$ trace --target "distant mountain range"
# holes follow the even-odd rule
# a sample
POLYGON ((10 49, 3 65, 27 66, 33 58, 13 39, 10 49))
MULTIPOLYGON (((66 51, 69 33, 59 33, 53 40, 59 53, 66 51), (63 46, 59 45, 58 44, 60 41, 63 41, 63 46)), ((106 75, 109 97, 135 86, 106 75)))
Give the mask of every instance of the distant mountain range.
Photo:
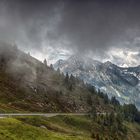
POLYGON ((130 67, 126 68, 120 67, 108 61, 104 63, 102 63, 96 60, 91 59, 91 58, 79 56, 74 56, 74 55, 69 58, 70 59, 64 60, 58 60, 54 65, 54 67, 55 69, 60 68, 60 72, 61 71, 65 73, 73 74, 73 75, 78 77, 83 80, 87 83, 92 85, 96 87, 96 89, 99 89, 105 93, 107 93, 109 97, 114 96, 122 103, 135 103, 138 108, 140 109, 140 65, 136 67, 130 67))

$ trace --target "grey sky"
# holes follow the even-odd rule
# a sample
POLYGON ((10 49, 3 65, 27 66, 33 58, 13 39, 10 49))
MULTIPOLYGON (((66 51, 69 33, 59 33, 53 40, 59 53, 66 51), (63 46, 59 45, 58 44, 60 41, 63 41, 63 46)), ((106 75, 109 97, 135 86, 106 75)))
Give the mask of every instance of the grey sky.
MULTIPOLYGON (((131 58, 129 57, 127 58, 136 60, 135 64, 133 60, 130 65, 138 65, 140 61, 140 54, 139 56, 140 48, 140 20, 139 16, 140 12, 140 0, 8 0, 0 0, 0 40, 3 40, 14 43, 16 42, 21 49, 26 50, 35 50, 42 54, 43 58, 47 52, 48 53, 46 48, 52 48, 55 52, 61 52, 57 50, 68 50, 72 53, 80 53, 86 54, 90 52, 91 56, 93 56, 98 59, 103 60, 109 59, 118 64, 121 62, 120 59, 125 59, 128 54, 131 54, 131 58), (114 54, 117 49, 120 54, 122 50, 123 52, 120 58, 114 54)), ((129 63, 126 59, 123 63, 129 63)))

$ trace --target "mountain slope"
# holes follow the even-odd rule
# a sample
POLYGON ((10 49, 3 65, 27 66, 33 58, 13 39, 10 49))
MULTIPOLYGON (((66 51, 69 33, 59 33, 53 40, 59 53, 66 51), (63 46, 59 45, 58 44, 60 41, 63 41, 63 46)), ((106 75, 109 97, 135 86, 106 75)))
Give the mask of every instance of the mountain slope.
MULTIPOLYGON (((57 116, 55 117, 48 118, 42 117, 27 117, 7 118, 1 118, 0 121, 0 139, 5 140, 12 140, 10 139, 17 140, 26 140, 47 140, 45 139, 54 140, 97 140, 96 136, 97 134, 103 139, 111 139, 110 136, 110 130, 108 129, 104 130, 106 131, 102 131, 102 129, 100 129, 101 125, 100 125, 95 122, 94 121, 94 126, 93 130, 95 135, 94 139, 91 133, 92 126, 91 124, 93 123, 91 119, 85 116, 57 116)), ((126 126, 128 133, 125 135, 119 135, 118 138, 120 140, 139 140, 140 138, 139 129, 140 131, 140 125, 135 123, 125 122, 124 125, 126 126)), ((117 134, 114 134, 114 138, 115 136, 117 134)))
POLYGON ((99 98, 100 104, 97 105, 98 108, 112 108, 107 105, 105 105, 102 99, 96 95, 92 95, 83 83, 77 79, 73 78, 73 77, 66 79, 66 77, 58 71, 56 71, 52 68, 41 62, 29 55, 19 50, 16 46, 12 46, 8 44, 0 44, 0 102, 2 106, 1 108, 1 112, 10 112, 14 110, 14 108, 16 112, 30 111, 35 112, 86 112, 90 110, 91 106, 87 101, 90 98, 93 102, 95 98, 99 98), (2 108, 5 106, 5 109, 2 108))
POLYGON ((114 96, 116 96, 118 100, 122 103, 135 103, 139 109, 140 107, 140 66, 136 67, 125 68, 119 67, 115 65, 108 61, 109 62, 102 63, 98 61, 90 59, 91 58, 84 58, 80 56, 72 56, 67 60, 60 60, 55 63, 54 66, 57 70, 59 67, 62 72, 72 74, 75 76, 79 77, 80 79, 84 80, 84 82, 88 83, 94 86, 104 92, 108 94, 109 97, 114 96))

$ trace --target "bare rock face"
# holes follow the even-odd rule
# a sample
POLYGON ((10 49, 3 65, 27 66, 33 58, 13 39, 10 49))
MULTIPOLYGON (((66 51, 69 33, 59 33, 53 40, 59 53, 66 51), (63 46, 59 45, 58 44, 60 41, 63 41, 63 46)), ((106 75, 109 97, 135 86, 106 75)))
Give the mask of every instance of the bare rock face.
POLYGON ((88 83, 96 87, 96 89, 99 89, 105 93, 107 93, 109 97, 114 96, 116 96, 118 100, 122 103, 135 103, 139 109, 140 107, 140 66, 135 67, 123 68, 115 65, 108 61, 109 62, 102 63, 98 61, 94 60, 93 60, 90 58, 84 58, 76 56, 72 56, 67 60, 60 60, 54 64, 54 66, 57 70, 58 67, 62 72, 72 74, 75 76, 79 77, 80 79, 84 80, 84 82, 88 83))

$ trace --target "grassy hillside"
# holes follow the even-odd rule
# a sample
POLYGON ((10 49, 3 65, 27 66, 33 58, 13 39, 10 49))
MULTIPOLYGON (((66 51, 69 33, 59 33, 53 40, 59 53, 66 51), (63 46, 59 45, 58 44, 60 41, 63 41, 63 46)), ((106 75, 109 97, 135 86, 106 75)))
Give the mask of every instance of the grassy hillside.
MULTIPOLYGON (((28 117, 8 118, 1 118, 0 121, 0 140, 51 140, 97 140, 97 135, 99 135, 100 139, 101 140, 115 140, 109 137, 110 133, 108 129, 106 129, 106 133, 105 136, 102 130, 101 132, 100 125, 93 123, 91 119, 85 116, 57 116, 55 117, 50 118, 38 117, 28 117), (95 137, 96 138, 91 137, 91 127, 93 128, 92 131, 94 131, 95 137)), ((138 140, 140 139, 140 135, 139 133, 140 129, 140 125, 136 124, 128 123, 125 122, 125 126, 127 127, 127 134, 118 137, 119 140, 138 140)))
POLYGON ((52 66, 47 66, 46 63, 42 63, 31 56, 19 50, 18 50, 16 46, 12 46, 8 44, 0 44, 0 102, 4 107, 4 108, 0 106, 0 112, 12 111, 16 111, 41 112, 85 112, 89 111, 93 103, 99 110, 112 110, 112 106, 105 104, 103 99, 88 90, 84 83, 77 78, 68 75, 68 77, 63 75, 59 70, 55 71, 52 66))
POLYGON ((22 118, 18 119, 10 118, 6 118, 0 119, 0 139, 3 140, 25 140, 23 139, 30 140, 47 140, 45 139, 54 140, 81 140, 85 139, 88 140, 92 139, 89 136, 89 130, 84 129, 84 124, 87 124, 86 120, 83 118, 73 118, 74 124, 68 125, 65 119, 67 118, 59 118, 56 117, 51 119, 35 118, 22 118), (83 123, 80 125, 83 127, 79 127, 79 123, 83 123))

